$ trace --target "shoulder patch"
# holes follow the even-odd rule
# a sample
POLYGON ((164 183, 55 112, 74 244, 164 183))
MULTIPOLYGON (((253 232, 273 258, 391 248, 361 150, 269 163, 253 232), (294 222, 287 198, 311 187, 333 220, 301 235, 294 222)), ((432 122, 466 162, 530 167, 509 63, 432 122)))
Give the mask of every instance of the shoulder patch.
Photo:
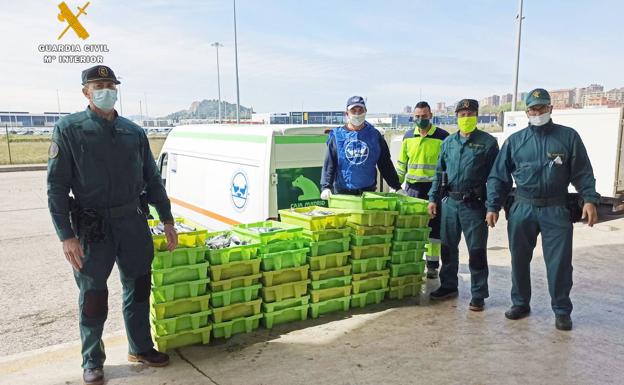
POLYGON ((48 154, 49 159, 54 159, 58 157, 59 151, 59 147, 57 143, 53 141, 52 141, 49 147, 48 154))

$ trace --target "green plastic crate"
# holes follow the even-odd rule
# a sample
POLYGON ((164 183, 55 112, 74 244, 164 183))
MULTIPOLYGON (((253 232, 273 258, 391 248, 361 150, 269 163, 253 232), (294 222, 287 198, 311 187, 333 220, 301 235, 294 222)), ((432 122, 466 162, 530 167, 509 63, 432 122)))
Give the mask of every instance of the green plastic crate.
POLYGON ((227 280, 215 281, 210 282, 209 285, 213 293, 217 292, 221 292, 234 289, 243 287, 247 287, 255 285, 259 283, 262 276, 260 273, 246 276, 232 278, 227 280))
POLYGON ((172 335, 164 336, 155 336, 154 338, 158 351, 165 352, 172 349, 199 344, 208 344, 210 340, 212 325, 207 326, 199 329, 191 330, 172 335))
POLYGON ((273 271, 285 268, 299 267, 307 263, 307 255, 310 248, 303 248, 295 250, 285 251, 267 254, 262 255, 262 260, 261 267, 263 271, 273 271))
POLYGON ((275 271, 262 272, 262 280, 264 287, 268 287, 280 285, 288 283, 302 281, 307 279, 308 275, 309 266, 308 264, 298 267, 288 268, 275 271))
POLYGON ((269 313, 279 311, 285 309, 309 304, 310 295, 306 295, 301 297, 289 299, 277 302, 267 303, 262 303, 262 308, 264 313, 269 313))
POLYGON ((393 211, 385 211, 363 210, 350 210, 349 222, 352 223, 363 226, 372 227, 387 227, 394 226, 395 219, 399 212, 393 211))
POLYGON ((159 320, 175 317, 186 314, 201 312, 209 310, 209 304, 210 294, 207 295, 189 298, 181 299, 163 303, 154 303, 152 294, 151 299, 152 312, 154 319, 159 320))
POLYGON ((194 248, 182 248, 176 249, 170 252, 168 251, 155 251, 152 266, 153 269, 161 269, 175 267, 185 265, 192 265, 204 262, 205 258, 206 247, 196 247, 194 248))
POLYGON ((395 211, 397 204, 397 197, 391 196, 385 196, 370 192, 364 192, 361 196, 338 194, 331 195, 329 199, 329 208, 364 210, 378 210, 395 211))
POLYGON ((229 321, 238 318, 242 317, 246 317, 262 313, 261 312, 262 299, 258 299, 247 302, 244 302, 222 307, 215 308, 211 309, 213 310, 212 316, 215 323, 219 323, 229 321))
POLYGON ((253 259, 253 260, 234 262, 227 264, 210 266, 210 275, 213 281, 227 280, 232 278, 252 275, 260 273, 260 269, 261 259, 253 259))
POLYGON ((207 278, 207 273, 209 264, 205 262, 200 264, 180 266, 164 269, 152 270, 152 282, 153 286, 158 286, 169 285, 181 282, 202 280, 207 278))
POLYGON ((398 242, 413 241, 427 241, 432 228, 426 227, 424 228, 407 228, 403 229, 395 228, 394 233, 394 240, 398 242))
POLYGON ((212 310, 208 310, 202 312, 187 314, 176 317, 166 319, 158 320, 151 314, 150 320, 152 325, 152 330, 156 336, 163 336, 174 335, 184 331, 200 329, 209 325, 210 324, 209 317, 212 313, 212 310))
POLYGON ((314 257, 345 252, 349 251, 350 239, 349 237, 345 237, 347 238, 333 240, 313 242, 315 241, 309 242, 310 252, 310 256, 314 257))
POLYGON ((348 258, 351 254, 350 250, 345 252, 313 257, 308 257, 308 260, 311 270, 315 271, 329 269, 327 268, 339 267, 347 265, 348 261, 348 258))
POLYGON ((319 290, 311 289, 310 294, 312 303, 322 302, 327 300, 339 298, 351 295, 352 288, 351 284, 346 286, 329 288, 325 289, 317 289, 319 290))
POLYGON ((397 215, 395 223, 395 227, 400 228, 420 228, 427 227, 430 220, 429 215, 425 214, 413 214, 409 215, 397 215))
MULTIPOLYGON (((178 241, 177 248, 185 248, 204 247, 207 236, 207 230, 190 221, 183 218, 175 218, 175 222, 184 223, 197 229, 195 231, 189 232, 178 233, 178 241)), ((156 251, 163 251, 167 250, 167 242, 165 234, 161 234, 159 235, 153 235, 152 237, 154 249, 156 251)), ((157 220, 149 220, 147 224, 151 227, 157 226, 160 222, 157 220)))
POLYGON ((264 312, 262 321, 265 328, 270 329, 274 326, 281 324, 297 321, 302 321, 307 319, 309 306, 308 304, 298 306, 284 309, 273 312, 264 312))
POLYGON ((388 294, 388 298, 393 299, 402 299, 405 297, 411 297, 420 295, 422 287, 424 283, 412 283, 400 286, 391 287, 388 294))
POLYGON ((422 283, 427 280, 425 274, 414 274, 412 275, 407 275, 398 277, 394 277, 390 278, 389 283, 389 287, 403 286, 407 284, 416 283, 422 283))
POLYGON ((308 239, 312 241, 323 241, 341 239, 349 237, 351 231, 349 227, 345 227, 338 229, 330 229, 314 231, 306 230, 303 231, 303 236, 308 239))
POLYGON ((391 277, 397 277, 406 275, 423 274, 426 266, 426 261, 422 261, 418 262, 399 264, 389 264, 391 277))
POLYGON ((378 304, 383 300, 390 289, 388 288, 382 288, 384 289, 371 290, 369 291, 351 295, 351 308, 361 308, 367 306, 367 305, 378 304))
MULTIPOLYGON (((258 257, 259 248, 259 244, 249 244, 245 245, 239 245, 221 249, 214 249, 206 248, 207 258, 212 265, 219 265, 233 262, 242 261, 253 259, 258 257)), ((207 233, 207 240, 222 234, 231 233, 231 231, 222 231, 218 232, 207 233)))
POLYGON ((286 240, 291 240, 302 237, 303 229, 298 226, 294 226, 284 223, 276 221, 264 221, 248 224, 235 225, 232 229, 235 232, 243 239, 252 241, 264 244, 268 244, 274 242, 286 240), (252 230, 255 228, 260 228, 265 227, 276 228, 277 230, 265 233, 259 233, 252 230))
POLYGON ((357 274, 370 272, 377 271, 381 270, 385 268, 387 263, 390 259, 390 257, 381 257, 379 258, 370 258, 357 260, 355 259, 349 259, 350 263, 352 267, 352 272, 354 275, 357 274))
POLYGON ((305 229, 315 231, 329 229, 333 229, 344 228, 346 224, 349 215, 347 213, 335 211, 326 207, 312 206, 300 208, 279 210, 280 217, 281 221, 295 226, 299 226, 305 229), (312 216, 305 214, 315 210, 321 210, 324 212, 330 212, 333 214, 320 216, 312 216))
POLYGON ((213 336, 216 338, 229 338, 234 335, 242 333, 249 333, 258 328, 260 324, 260 319, 263 318, 263 314, 258 314, 252 316, 239 318, 229 321, 218 323, 212 324, 213 330, 213 336))
POLYGON ((362 236, 384 235, 393 234, 394 226, 367 226, 361 225, 354 223, 350 222, 346 225, 351 229, 351 233, 355 235, 362 236))
POLYGON ((315 281, 312 281, 309 287, 314 290, 325 289, 329 288, 342 287, 350 285, 352 280, 352 276, 348 276, 338 277, 315 281))
POLYGON ((351 265, 347 265, 345 266, 335 267, 322 270, 313 271, 309 271, 309 276, 312 281, 316 281, 344 276, 351 275, 351 265))
POLYGON ((207 286, 210 280, 207 278, 202 280, 182 282, 174 284, 161 286, 156 286, 152 287, 152 292, 154 303, 162 303, 184 298, 201 296, 207 293, 207 286))
POLYGON ((391 252, 404 251, 418 249, 424 249, 426 244, 427 244, 427 241, 411 241, 401 242, 393 241, 392 243, 391 252))
POLYGON ((307 286, 310 282, 310 279, 298 282, 294 282, 270 287, 265 287, 261 288, 263 301, 267 303, 274 302, 279 302, 288 299, 301 297, 307 294, 307 286))
POLYGON ((256 300, 259 296, 259 292, 262 286, 261 283, 246 287, 241 287, 223 291, 211 293, 211 307, 219 307, 228 306, 234 304, 256 300))
POLYGON ((310 316, 313 318, 318 318, 319 316, 339 311, 348 311, 350 306, 351 295, 340 298, 332 299, 324 301, 317 303, 310 303, 310 316))
POLYGON ((425 250, 423 249, 413 249, 415 250, 397 251, 393 251, 390 256, 391 258, 390 262, 393 264, 401 264, 417 262, 422 261, 425 250))
POLYGON ((383 244, 391 244, 392 238, 393 238, 393 234, 382 235, 378 235, 360 236, 352 234, 351 236, 351 245, 358 246, 363 246, 383 244))
POLYGON ((388 287, 389 276, 387 270, 385 275, 380 276, 352 282, 352 293, 357 294, 364 293, 369 291, 374 290, 384 289, 388 287))
POLYGON ((370 272, 360 273, 354 274, 352 275, 353 281, 360 281, 378 277, 389 276, 389 269, 383 269, 385 270, 368 271, 370 272))
POLYGON ((387 197, 393 197, 397 199, 396 209, 401 215, 416 214, 427 214, 429 201, 424 199, 393 193, 376 193, 380 195, 387 197))
POLYGON ((259 248, 259 252, 261 256, 264 255, 274 253, 287 251, 298 250, 306 247, 306 243, 307 243, 305 238, 296 238, 296 239, 277 241, 267 244, 261 244, 259 248))
POLYGON ((351 246, 351 259, 363 259, 372 258, 385 257, 389 256, 390 252, 391 244, 381 244, 377 245, 357 246, 351 246))

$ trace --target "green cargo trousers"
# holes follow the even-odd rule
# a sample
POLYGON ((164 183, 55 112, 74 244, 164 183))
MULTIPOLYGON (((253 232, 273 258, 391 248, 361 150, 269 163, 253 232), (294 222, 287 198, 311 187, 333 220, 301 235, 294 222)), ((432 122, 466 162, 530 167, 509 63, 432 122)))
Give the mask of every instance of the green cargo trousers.
POLYGON ((80 271, 74 271, 74 276, 79 289, 79 307, 80 311, 79 324, 82 344, 83 368, 102 367, 106 358, 102 338, 103 327, 108 313, 108 295, 107 280, 116 261, 120 272, 123 291, 123 312, 130 353, 145 352, 153 347, 149 323, 149 300, 151 284, 151 263, 153 256, 153 244, 151 234, 144 215, 136 213, 120 218, 105 218, 105 226, 106 240, 88 243, 80 236, 80 241, 84 251, 83 266, 80 271))
POLYGON ((442 251, 441 255, 442 265, 439 275, 442 288, 456 290, 458 286, 459 253, 458 246, 463 232, 469 255, 469 268, 471 275, 471 293, 473 299, 484 299, 489 297, 488 282, 487 242, 488 230, 485 222, 486 210, 485 206, 474 207, 462 202, 447 197, 442 203, 441 231, 442 251))
POLYGON ((512 261, 512 285, 511 296, 513 305, 526 307, 530 305, 531 293, 530 264, 538 235, 542 234, 542 247, 547 273, 547 277, 552 309, 556 315, 569 315, 572 311, 573 306, 569 296, 572 286, 572 250, 573 228, 568 209, 564 206, 537 207, 527 203, 515 202, 510 209, 510 215, 508 225, 508 234, 510 245, 512 261))

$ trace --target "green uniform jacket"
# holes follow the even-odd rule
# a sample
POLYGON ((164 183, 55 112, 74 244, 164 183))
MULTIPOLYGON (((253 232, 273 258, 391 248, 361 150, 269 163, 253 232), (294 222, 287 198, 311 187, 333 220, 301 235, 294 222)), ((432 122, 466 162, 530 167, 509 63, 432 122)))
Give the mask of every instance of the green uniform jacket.
POLYGON ((484 195, 487 178, 497 156, 499 150, 496 138, 485 132, 477 129, 464 141, 460 135, 459 131, 447 137, 442 144, 441 150, 432 187, 429 193, 429 202, 437 202, 441 199, 439 187, 443 172, 447 173, 449 191, 464 192, 474 189, 482 189, 484 195))
POLYGON ((513 185, 512 176, 515 181, 518 195, 528 198, 552 198, 565 196, 568 192, 568 187, 571 182, 585 202, 598 203, 600 198, 595 189, 595 180, 591 164, 582 140, 576 131, 569 127, 555 124, 551 121, 545 125, 538 127, 531 125, 511 135, 505 142, 489 176, 487 207, 489 212, 498 212, 503 205, 513 185))
POLYGON ((125 205, 138 198, 142 191, 146 191, 148 202, 155 206, 162 220, 172 219, 170 203, 150 149, 146 134, 141 127, 122 117, 118 117, 112 122, 105 121, 88 108, 84 111, 69 115, 58 121, 54 129, 49 155, 47 184, 48 190, 48 205, 57 234, 63 240, 76 236, 70 225, 68 193, 72 192, 81 208, 105 209, 125 205))

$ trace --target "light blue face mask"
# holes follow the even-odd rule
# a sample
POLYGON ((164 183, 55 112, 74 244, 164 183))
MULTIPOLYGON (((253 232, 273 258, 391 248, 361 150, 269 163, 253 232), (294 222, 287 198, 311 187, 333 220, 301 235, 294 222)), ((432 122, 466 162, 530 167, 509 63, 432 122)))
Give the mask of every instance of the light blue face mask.
POLYGON ((97 90, 92 90, 92 100, 94 105, 98 108, 104 111, 108 111, 112 110, 114 106, 117 99, 117 90, 109 89, 101 89, 97 90))

